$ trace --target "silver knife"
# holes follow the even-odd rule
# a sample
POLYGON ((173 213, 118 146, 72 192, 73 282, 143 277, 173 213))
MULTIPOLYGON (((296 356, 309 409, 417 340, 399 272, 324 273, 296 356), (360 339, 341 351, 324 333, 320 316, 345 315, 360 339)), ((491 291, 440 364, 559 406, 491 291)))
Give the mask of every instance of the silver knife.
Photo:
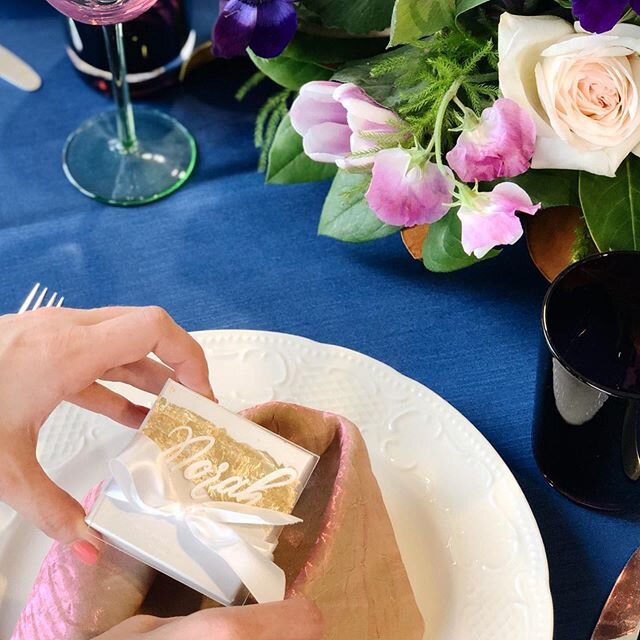
POLYGON ((0 77, 19 88, 26 91, 35 91, 39 89, 42 83, 40 76, 24 61, 6 48, 0 45, 0 77))
POLYGON ((625 566, 618 578, 606 602, 592 636, 590 640, 637 640, 640 632, 640 547, 634 553, 625 566))

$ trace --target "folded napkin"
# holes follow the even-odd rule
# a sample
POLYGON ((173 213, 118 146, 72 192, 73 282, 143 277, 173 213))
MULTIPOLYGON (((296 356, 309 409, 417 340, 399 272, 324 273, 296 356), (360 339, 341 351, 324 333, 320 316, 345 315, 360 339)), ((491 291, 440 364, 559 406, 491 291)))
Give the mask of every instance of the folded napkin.
MULTIPOLYGON (((304 522, 284 528, 274 559, 284 570, 287 577, 287 597, 306 596, 320 606, 326 621, 326 640, 423 640, 424 624, 416 604, 379 489, 372 472, 365 444, 357 427, 339 416, 285 403, 269 403, 245 411, 244 416, 314 453, 321 454, 321 459, 294 512, 304 522)), ((211 601, 113 549, 108 549, 95 567, 85 566, 65 547, 56 543, 47 555, 11 640, 88 640, 139 611, 161 615, 181 615, 214 605, 211 601)), ((90 507, 99 491, 95 488, 85 499, 84 508, 90 507)))
MULTIPOLYGON (((97 565, 89 566, 80 561, 68 546, 56 542, 52 546, 41 567, 13 634, 10 640, 87 640, 109 629, 116 624, 136 614, 147 594, 155 577, 155 571, 113 548, 107 546, 97 565)), ((90 491, 83 501, 83 505, 88 512, 103 488, 101 483, 90 491)))
POLYGON ((274 561, 283 568, 287 576, 287 597, 305 596, 316 603, 324 614, 327 630, 325 640, 423 640, 424 624, 416 603, 377 482, 372 472, 367 450, 360 431, 354 424, 339 416, 289 404, 269 403, 246 411, 245 416, 314 453, 321 454, 321 459, 294 512, 304 522, 286 528, 281 535, 274 561))

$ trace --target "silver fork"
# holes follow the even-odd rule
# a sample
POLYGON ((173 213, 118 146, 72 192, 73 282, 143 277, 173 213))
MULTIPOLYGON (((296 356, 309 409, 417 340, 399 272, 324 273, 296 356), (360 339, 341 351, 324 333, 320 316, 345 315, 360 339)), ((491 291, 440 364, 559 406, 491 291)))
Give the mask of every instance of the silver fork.
POLYGON ((45 305, 45 298, 48 291, 48 287, 41 287, 41 283, 36 283, 25 299, 20 308, 17 314, 22 314, 30 310, 35 310, 43 307, 61 307, 64 301, 64 296, 58 296, 58 292, 53 292, 45 305))

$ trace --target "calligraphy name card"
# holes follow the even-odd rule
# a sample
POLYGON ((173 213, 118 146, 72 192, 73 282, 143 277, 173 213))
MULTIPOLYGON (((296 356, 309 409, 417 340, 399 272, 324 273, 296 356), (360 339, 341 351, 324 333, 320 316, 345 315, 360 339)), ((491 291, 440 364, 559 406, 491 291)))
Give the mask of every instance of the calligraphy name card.
MULTIPOLYGON (((266 600, 277 599, 273 594, 284 590, 284 582, 276 588, 273 582, 281 581, 274 566, 262 566, 256 573, 273 577, 271 586, 257 584, 246 575, 241 579, 234 567, 247 564, 225 556, 226 550, 215 551, 215 540, 207 547, 211 537, 201 533, 202 515, 224 523, 239 540, 236 549, 248 544, 247 555, 264 564, 260 554, 270 563, 282 524, 296 521, 291 513, 318 460, 317 456, 254 423, 230 412, 173 381, 169 380, 131 444, 114 462, 120 470, 109 482, 87 518, 87 523, 108 542, 134 557, 225 605, 240 604, 246 600, 249 585, 266 600)), ((212 531, 219 531, 219 524, 213 524, 212 531)))

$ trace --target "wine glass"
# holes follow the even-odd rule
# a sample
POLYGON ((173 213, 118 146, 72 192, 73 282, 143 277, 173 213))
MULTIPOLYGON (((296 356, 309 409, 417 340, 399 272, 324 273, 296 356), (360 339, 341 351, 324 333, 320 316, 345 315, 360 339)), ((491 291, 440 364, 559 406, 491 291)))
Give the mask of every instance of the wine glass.
POLYGON ((150 8, 157 0, 46 0, 54 7, 66 16, 80 22, 102 26, 112 77, 112 87, 117 110, 100 114, 87 120, 68 138, 63 151, 63 167, 70 182, 86 195, 110 204, 127 206, 147 203, 172 193, 186 181, 195 166, 196 148, 194 139, 180 123, 167 115, 155 110, 132 107, 127 82, 122 23, 136 18, 150 8))

